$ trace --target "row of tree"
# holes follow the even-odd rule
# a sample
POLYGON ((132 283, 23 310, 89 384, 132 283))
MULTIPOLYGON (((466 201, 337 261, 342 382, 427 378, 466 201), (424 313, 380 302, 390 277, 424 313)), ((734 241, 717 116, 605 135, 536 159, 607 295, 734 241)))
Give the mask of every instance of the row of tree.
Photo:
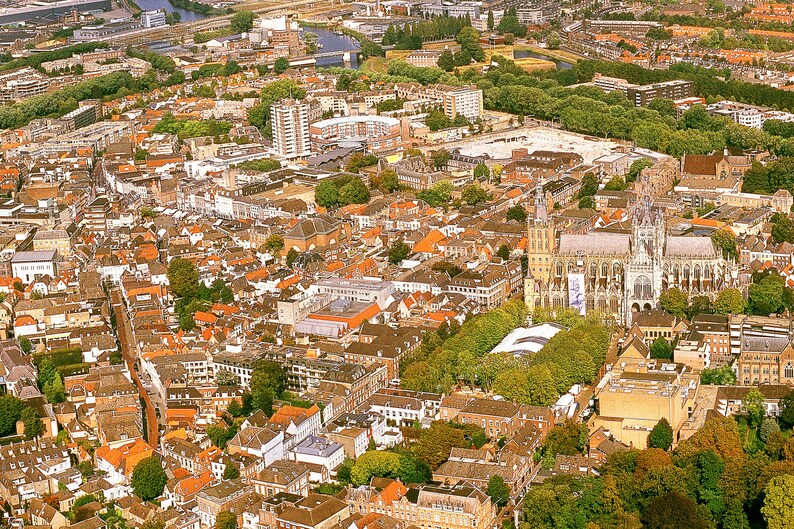
POLYGON ((400 365, 402 385, 409 389, 424 391, 447 391, 460 381, 478 383, 478 368, 483 358, 511 331, 525 322, 528 310, 523 301, 513 300, 507 302, 500 308, 474 317, 465 322, 454 335, 443 337, 436 332, 426 333, 421 348, 400 365))

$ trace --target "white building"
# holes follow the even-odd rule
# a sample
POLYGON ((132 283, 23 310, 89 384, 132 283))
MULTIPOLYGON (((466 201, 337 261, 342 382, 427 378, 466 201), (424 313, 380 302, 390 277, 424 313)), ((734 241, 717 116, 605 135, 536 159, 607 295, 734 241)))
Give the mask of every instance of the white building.
POLYGON ((322 475, 314 475, 318 474, 313 470, 310 476, 310 480, 315 482, 326 481, 330 479, 331 471, 336 468, 344 462, 345 456, 344 448, 342 444, 334 442, 324 437, 316 436, 310 436, 294 447, 291 454, 294 461, 316 465, 323 467, 322 475))
POLYGON ((141 21, 144 27, 147 28, 162 26, 166 25, 165 10, 154 10, 152 11, 143 11, 141 14, 141 21))
POLYGON ((53 278, 57 275, 57 251, 53 250, 45 251, 30 251, 18 252, 11 258, 12 272, 13 276, 21 279, 23 283, 29 284, 47 275, 53 278))
POLYGON ((473 86, 461 87, 443 93, 443 105, 445 114, 452 120, 458 115, 462 115, 470 121, 474 121, 482 117, 483 109, 483 91, 473 86))
POLYGON ((317 102, 306 100, 300 101, 289 99, 271 105, 271 115, 273 139, 273 147, 279 155, 289 158, 294 158, 307 156, 311 154, 311 147, 309 126, 312 121, 316 121, 320 116, 320 106, 317 102))

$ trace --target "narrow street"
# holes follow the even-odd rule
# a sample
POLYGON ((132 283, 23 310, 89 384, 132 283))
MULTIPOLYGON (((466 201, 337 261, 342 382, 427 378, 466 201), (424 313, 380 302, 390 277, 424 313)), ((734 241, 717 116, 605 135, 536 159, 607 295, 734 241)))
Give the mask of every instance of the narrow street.
POLYGON ((126 362, 133 381, 138 389, 139 393, 144 405, 143 410, 147 430, 144 434, 148 443, 153 447, 157 448, 159 441, 159 428, 154 406, 135 368, 137 358, 135 353, 136 349, 132 329, 121 293, 118 289, 112 289, 111 294, 111 300, 116 317, 118 337, 121 348, 122 356, 126 362))

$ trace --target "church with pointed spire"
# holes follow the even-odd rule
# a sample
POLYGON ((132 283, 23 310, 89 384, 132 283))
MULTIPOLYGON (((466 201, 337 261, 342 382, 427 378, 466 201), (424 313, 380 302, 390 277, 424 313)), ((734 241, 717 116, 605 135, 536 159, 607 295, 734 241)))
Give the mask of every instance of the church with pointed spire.
POLYGON ((654 210, 648 197, 637 208, 630 229, 621 227, 593 229, 589 231, 571 230, 549 216, 544 195, 540 191, 535 198, 534 216, 529 219, 527 228, 528 274, 525 283, 525 300, 530 307, 566 307, 583 303, 581 310, 586 311, 595 309, 613 314, 618 321, 630 326, 634 312, 659 308, 660 294, 670 288, 679 288, 691 297, 702 295, 714 299, 720 290, 735 286, 738 268, 733 260, 726 259, 708 236, 671 235, 661 212, 654 210))

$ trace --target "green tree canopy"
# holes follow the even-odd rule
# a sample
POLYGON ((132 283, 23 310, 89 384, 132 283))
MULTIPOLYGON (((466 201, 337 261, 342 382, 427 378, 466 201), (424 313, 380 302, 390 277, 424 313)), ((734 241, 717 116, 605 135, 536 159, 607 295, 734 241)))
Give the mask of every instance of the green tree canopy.
POLYGON ((227 510, 225 510, 218 513, 216 517, 215 529, 237 529, 238 525, 237 520, 237 515, 227 510))
POLYGON ((490 478, 485 492, 497 506, 504 507, 511 498, 510 489, 501 476, 497 475, 492 475, 490 478))
POLYGON ((193 263, 185 259, 179 258, 175 258, 169 264, 167 275, 172 292, 178 297, 183 297, 187 298, 192 297, 198 294, 199 280, 199 275, 198 271, 193 263))
POLYGON ((279 57, 274 63, 273 69, 275 73, 279 74, 285 72, 290 66, 289 59, 283 57, 279 57))
POLYGON ((661 308, 670 314, 679 318, 684 318, 685 316, 688 305, 688 297, 684 292, 677 288, 670 288, 661 293, 659 300, 661 308))
POLYGON ((748 415, 750 423, 756 426, 760 425, 765 414, 764 397, 757 388, 752 388, 742 401, 742 411, 748 415))
POLYGON ((399 264, 410 255, 411 251, 411 247, 403 242, 402 239, 396 239, 390 246, 388 252, 388 259, 391 264, 399 264))
POLYGON ((784 474, 785 475, 775 476, 770 480, 765 489, 764 500, 761 512, 766 520, 768 529, 786 529, 791 527, 794 522, 794 475, 784 474))
POLYGON ((745 306, 745 301, 740 290, 732 288, 728 288, 720 291, 718 294, 713 306, 715 313, 725 315, 740 314, 744 312, 745 306))
POLYGON ((462 193, 462 199, 469 205, 479 205, 491 199, 491 195, 477 183, 465 187, 462 193))
POLYGON ((282 396, 286 389, 287 381, 287 376, 282 366, 278 362, 266 360, 260 360, 255 363, 250 382, 250 390, 253 397, 254 408, 263 410, 267 416, 272 413, 272 408, 273 400, 282 396))
POLYGON ((673 349, 669 342, 664 337, 658 336, 651 345, 650 350, 651 358, 666 360, 672 360, 673 356, 673 349))
POLYGON ((659 448, 663 450, 669 450, 673 442, 673 431, 668 421, 663 417, 654 427, 648 436, 648 448, 659 448))
POLYGON ((528 216, 526 211, 524 207, 520 205, 516 205, 508 209, 506 215, 506 221, 515 220, 520 224, 524 224, 527 220, 528 216))
POLYGON ((230 21, 230 27, 234 33, 242 33, 249 32, 253 27, 253 23, 256 17, 255 13, 248 11, 239 11, 234 14, 230 21))
POLYGON ((162 467, 160 460, 153 456, 140 461, 134 468, 131 479, 131 483, 134 493, 141 499, 145 501, 151 501, 159 497, 163 492, 167 479, 166 474, 162 467))

